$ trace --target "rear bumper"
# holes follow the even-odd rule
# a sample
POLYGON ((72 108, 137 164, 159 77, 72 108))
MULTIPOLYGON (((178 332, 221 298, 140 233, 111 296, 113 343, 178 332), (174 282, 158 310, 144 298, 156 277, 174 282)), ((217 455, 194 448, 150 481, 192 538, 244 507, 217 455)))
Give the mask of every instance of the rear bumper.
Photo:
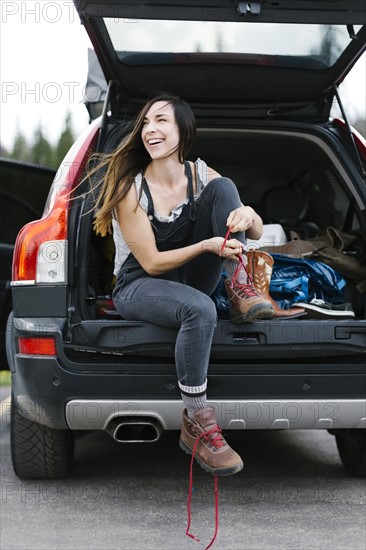
MULTIPOLYGON (((173 357, 161 357, 146 354, 141 357, 127 353, 111 356, 109 347, 101 345, 98 353, 90 353, 87 345, 71 355, 67 353, 64 318, 36 319, 15 319, 7 336, 8 347, 13 359, 12 369, 13 393, 21 412, 30 420, 58 429, 88 430, 104 429, 110 420, 119 415, 151 416, 157 418, 165 429, 176 429, 180 427, 182 406, 173 357), (15 339, 23 334, 40 337, 55 335, 58 356, 32 356, 18 353, 15 339)), ((312 358, 302 362, 298 352, 294 355, 295 346, 287 347, 288 354, 292 349, 292 357, 286 360, 283 346, 282 359, 274 358, 274 346, 266 345, 262 347, 268 357, 260 356, 260 347, 249 345, 244 348, 239 346, 232 361, 211 361, 208 373, 208 398, 217 406, 219 420, 225 429, 276 429, 359 428, 366 427, 366 369, 362 353, 355 357, 342 357, 312 358)), ((115 340, 115 349, 121 349, 121 338, 115 340)), ((224 348, 224 354, 233 349, 233 344, 224 348)), ((158 350, 162 344, 156 343, 158 350)))
MULTIPOLYGON (((366 429, 366 399, 361 400, 337 400, 333 401, 325 400, 257 400, 253 401, 243 400, 225 400, 209 401, 209 404, 215 407, 218 422, 223 429, 340 429, 348 428, 366 429)), ((150 417, 158 421, 164 430, 177 430, 181 428, 182 405, 181 400, 153 400, 149 401, 137 400, 132 401, 122 400, 72 400, 66 404, 66 421, 70 429, 77 430, 105 430, 113 418, 127 418, 150 417)))
MULTIPOLYGON (((165 430, 180 429, 182 404, 173 365, 170 372, 161 372, 157 367, 155 372, 131 372, 137 365, 131 365, 128 373, 107 372, 100 374, 85 371, 81 373, 69 372, 60 364, 57 358, 47 357, 33 357, 17 354, 15 359, 16 371, 12 374, 14 395, 23 415, 35 422, 58 429, 87 430, 103 430, 113 418, 124 416, 133 417, 140 416, 156 418, 165 430)), ((276 373, 225 373, 214 364, 208 377, 208 398, 217 410, 219 423, 226 429, 321 429, 366 428, 365 374, 357 373, 350 374, 340 373, 329 375, 322 373, 309 375, 289 373, 285 375, 276 373), (303 390, 304 380, 311 386, 309 390, 303 390)))

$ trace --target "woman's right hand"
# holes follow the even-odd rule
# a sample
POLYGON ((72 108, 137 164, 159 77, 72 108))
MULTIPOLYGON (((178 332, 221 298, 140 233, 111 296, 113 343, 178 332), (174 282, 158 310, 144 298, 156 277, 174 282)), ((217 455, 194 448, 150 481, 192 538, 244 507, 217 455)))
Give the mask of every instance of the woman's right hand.
POLYGON ((238 240, 234 238, 227 240, 225 244, 224 249, 223 247, 225 240, 223 237, 214 237, 201 241, 205 252, 210 252, 218 255, 225 258, 233 259, 237 260, 239 255, 243 253, 243 244, 238 240))

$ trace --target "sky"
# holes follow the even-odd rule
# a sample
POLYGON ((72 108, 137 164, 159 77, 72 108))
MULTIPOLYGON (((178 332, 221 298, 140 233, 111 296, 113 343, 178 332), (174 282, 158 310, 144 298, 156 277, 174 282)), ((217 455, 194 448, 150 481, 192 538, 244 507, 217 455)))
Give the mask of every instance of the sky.
MULTIPOLYGON (((87 111, 82 101, 88 70, 87 51, 91 44, 84 27, 80 23, 78 16, 70 0, 0 0, 0 73, 1 89, 0 112, 0 137, 2 146, 11 150, 18 128, 30 141, 39 124, 50 141, 56 143, 64 125, 66 113, 71 112, 74 132, 77 137, 89 123, 87 111)), ((340 94, 345 103, 346 111, 352 124, 357 118, 366 118, 366 58, 364 54, 340 87, 340 94)))
POLYGON ((1 0, 0 67, 1 93, 1 143, 6 148, 10 148, 18 127, 30 139, 40 123, 44 132, 51 141, 56 141, 62 131, 67 110, 71 112, 75 134, 79 135, 87 125, 89 120, 86 107, 82 102, 88 67, 87 51, 91 44, 89 38, 74 9, 72 2, 62 0, 58 2, 43 0, 36 2, 28 1, 11 1, 1 0))

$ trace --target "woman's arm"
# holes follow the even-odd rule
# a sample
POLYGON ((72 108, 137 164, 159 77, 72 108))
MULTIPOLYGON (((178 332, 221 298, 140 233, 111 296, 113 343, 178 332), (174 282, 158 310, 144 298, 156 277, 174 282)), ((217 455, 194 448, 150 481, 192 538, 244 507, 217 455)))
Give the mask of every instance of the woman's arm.
POLYGON ((209 252, 214 253, 223 257, 234 258, 242 252, 242 245, 235 239, 231 239, 226 242, 225 250, 220 250, 224 241, 224 237, 214 237, 186 247, 163 252, 159 252, 156 246, 155 237, 149 220, 144 210, 139 205, 136 210, 136 191, 133 185, 124 200, 120 202, 117 208, 117 214, 121 230, 127 245, 130 249, 137 260, 146 272, 153 276, 157 276, 179 267, 203 253, 209 252))
POLYGON ((240 231, 245 231, 248 238, 255 240, 259 239, 263 233, 263 223, 261 218, 255 211, 252 207, 242 205, 242 206, 232 211, 229 215, 227 221, 227 225, 233 233, 240 231))

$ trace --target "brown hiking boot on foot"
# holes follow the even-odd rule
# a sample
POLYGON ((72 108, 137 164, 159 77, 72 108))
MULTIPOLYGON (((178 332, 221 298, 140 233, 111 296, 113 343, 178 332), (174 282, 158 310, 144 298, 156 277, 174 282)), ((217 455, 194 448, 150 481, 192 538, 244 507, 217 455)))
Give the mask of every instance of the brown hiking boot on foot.
POLYGON ((230 319, 232 323, 238 323, 263 319, 268 319, 274 317, 274 310, 270 302, 264 298, 260 296, 254 288, 252 284, 240 284, 236 282, 233 285, 227 278, 225 281, 226 291, 231 302, 230 315, 230 319))
POLYGON ((195 414, 195 422, 188 417, 186 409, 183 413, 183 423, 180 440, 180 447, 188 454, 194 453, 195 458, 202 468, 208 473, 222 475, 231 475, 240 471, 243 467, 243 463, 240 457, 227 443, 221 434, 221 428, 217 425, 215 415, 215 409, 212 407, 208 407, 198 410, 195 414))

